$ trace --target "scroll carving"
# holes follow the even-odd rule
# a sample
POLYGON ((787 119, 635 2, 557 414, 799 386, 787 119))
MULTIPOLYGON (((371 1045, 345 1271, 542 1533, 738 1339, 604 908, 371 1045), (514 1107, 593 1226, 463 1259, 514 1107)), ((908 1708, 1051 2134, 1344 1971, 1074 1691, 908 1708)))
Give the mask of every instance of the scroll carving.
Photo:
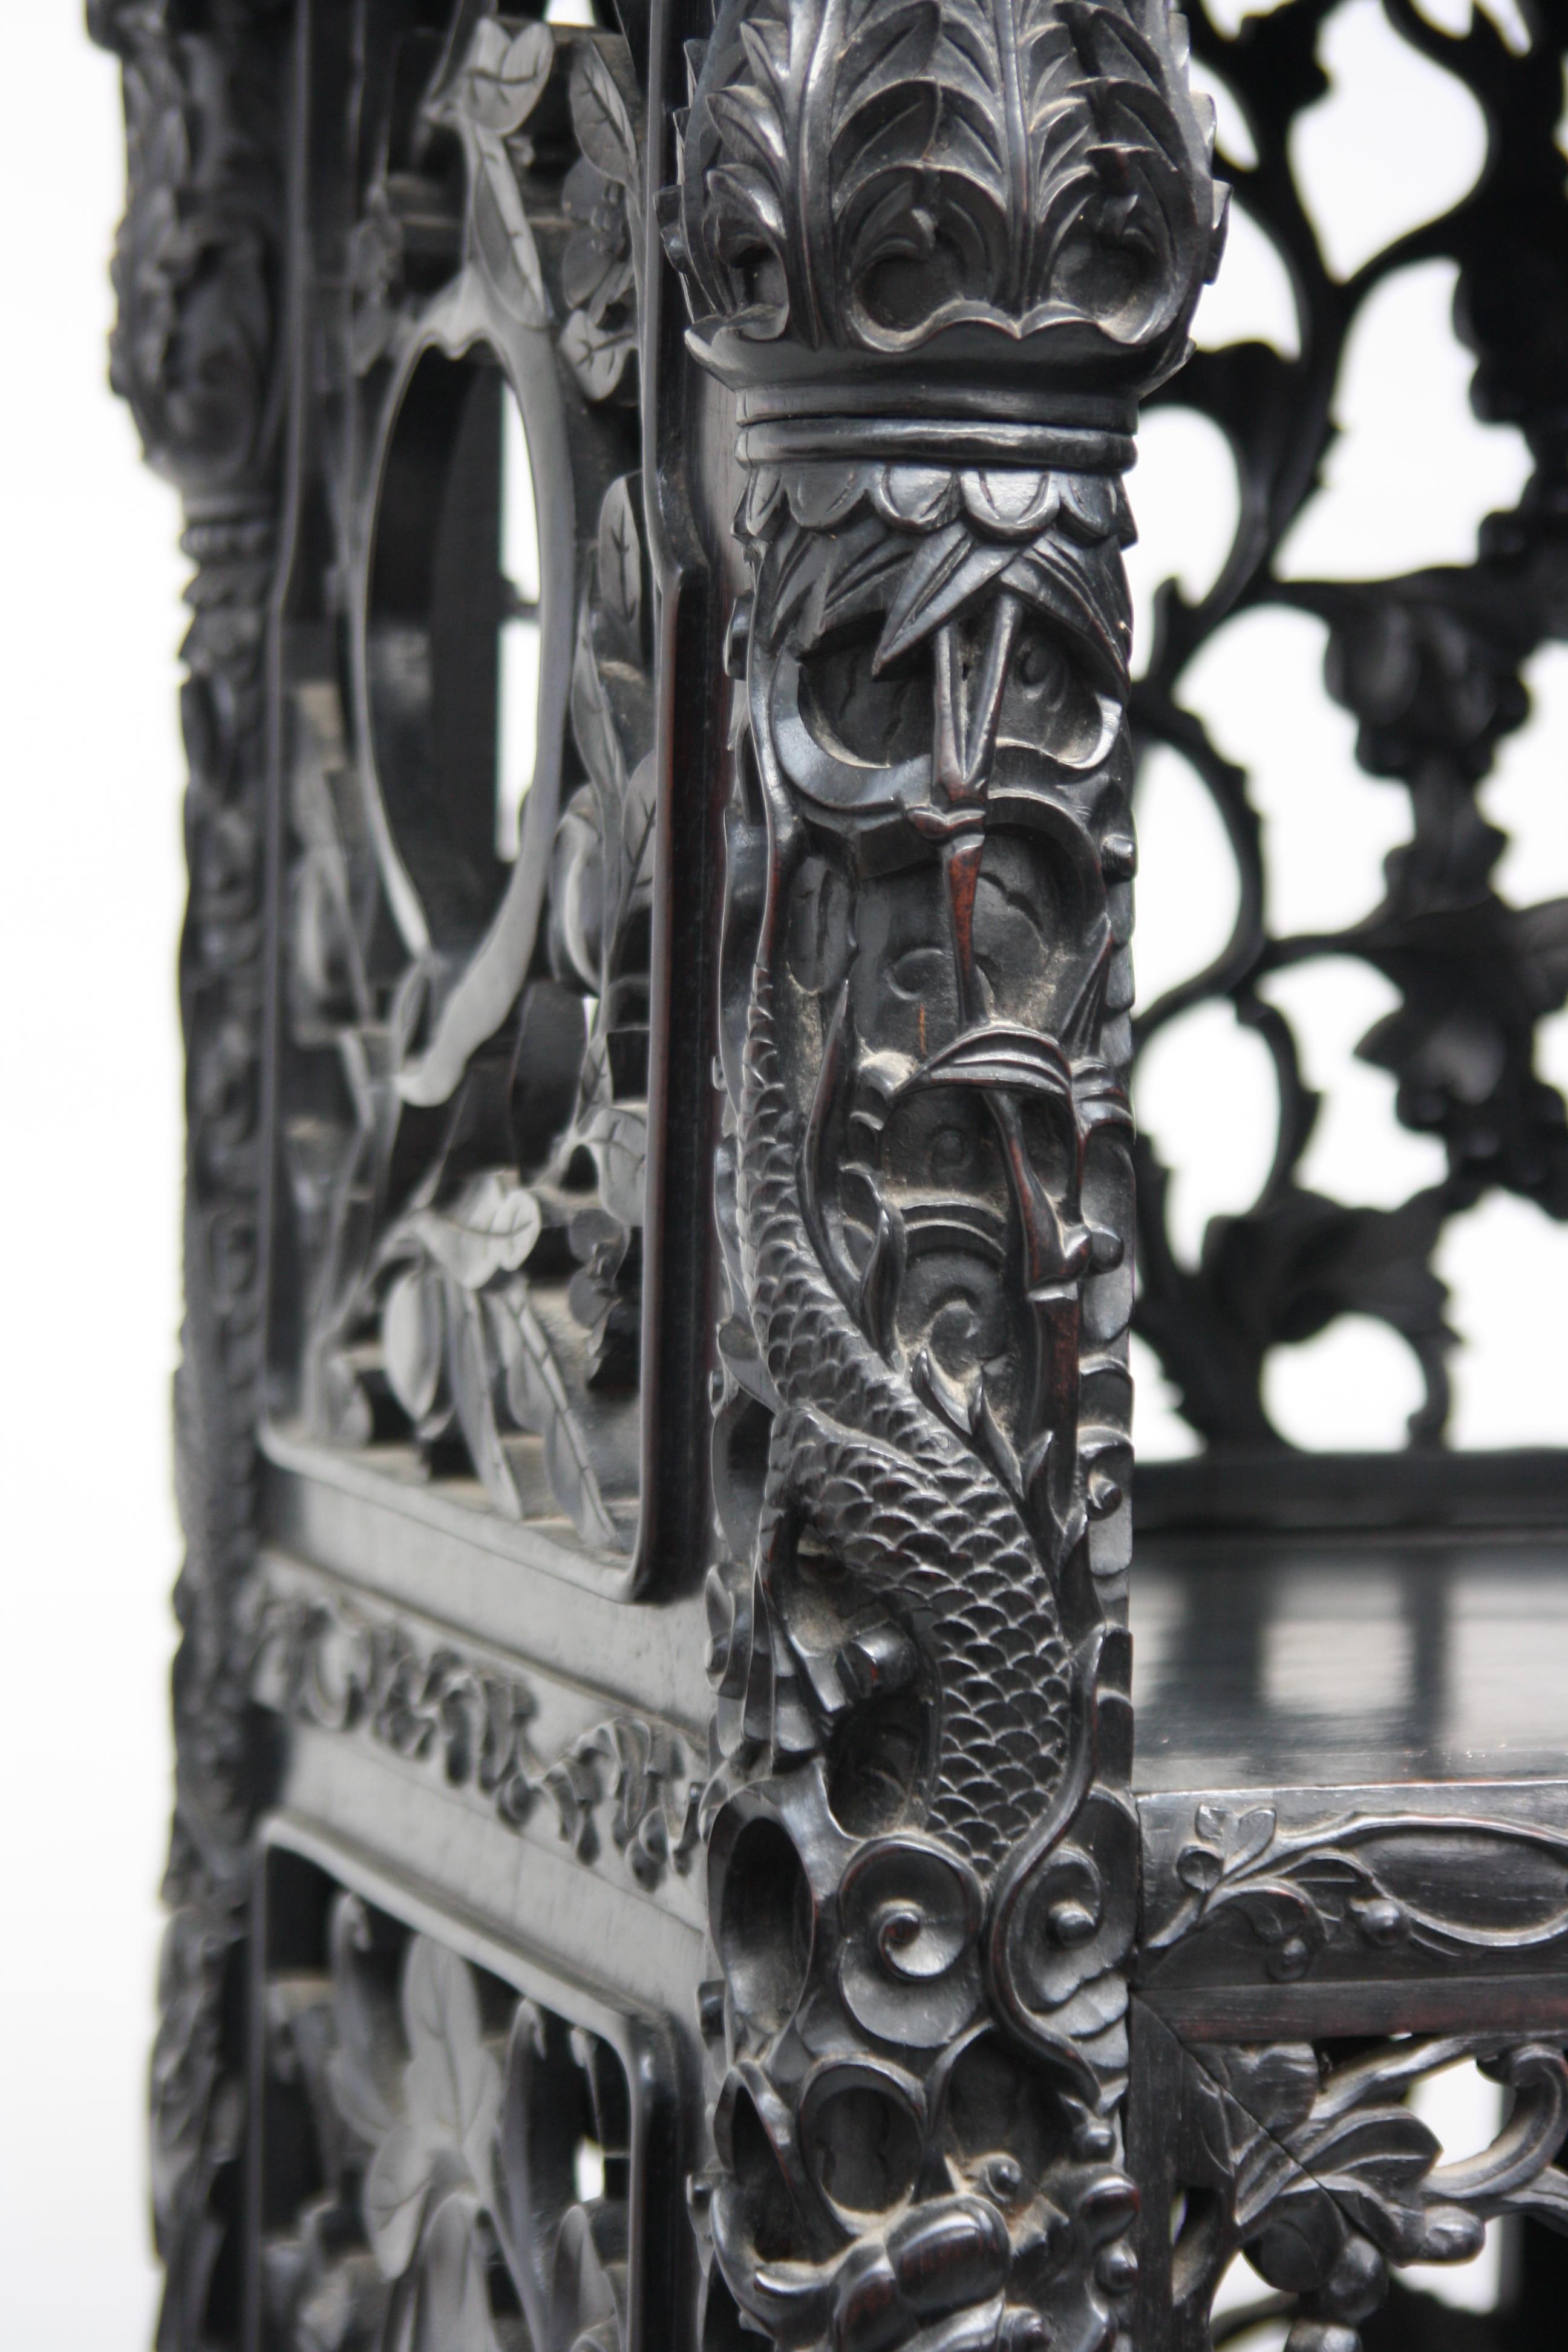
POLYGON ((1244 1812, 1224 1801, 1205 1801, 1196 1809, 1192 1835, 1174 1854, 1174 1885, 1146 1893, 1142 1944, 1143 1980, 1152 1984, 1186 1959, 1202 1966, 1202 1948, 1209 1940, 1233 1953, 1239 1943, 1279 1983, 1305 1979, 1331 1950, 1405 1959, 1412 1969, 1470 1956, 1474 1962, 1549 1953, 1568 1937, 1568 1839, 1547 1826, 1489 1820, 1483 1811, 1442 1814, 1356 1811, 1298 1827, 1281 1828, 1275 1807, 1262 1801, 1244 1812))
POLYGON ((735 2317, 782 2343, 853 2352, 914 2340, 1097 2352, 1114 2339, 1135 2270, 1120 2126, 1136 1867, 1121 1578, 1126 1563, 1131 1210, 1124 1081, 1131 995, 1125 498, 1133 400, 1181 362, 1186 321, 1217 246, 1205 136, 1181 73, 1180 25, 1158 7, 730 0, 700 55, 664 223, 691 299, 691 349, 734 396, 745 488, 737 524, 752 583, 731 620, 734 753, 721 1007, 725 1138, 718 1205, 727 1288, 714 1447, 722 1548, 709 1581, 719 1765, 708 1794, 716 2161, 700 2186, 712 2344, 735 2317))

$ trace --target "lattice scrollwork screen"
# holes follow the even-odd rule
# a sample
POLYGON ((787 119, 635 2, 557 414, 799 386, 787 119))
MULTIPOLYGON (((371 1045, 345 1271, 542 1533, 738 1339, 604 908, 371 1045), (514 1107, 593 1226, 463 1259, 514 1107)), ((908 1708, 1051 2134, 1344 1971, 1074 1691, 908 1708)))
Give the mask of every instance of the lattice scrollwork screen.
MULTIPOLYGON (((1172 1245, 1167 1172, 1147 1134, 1139 1142, 1139 1328, 1157 1353, 1190 1423, 1211 1447, 1278 1446, 1263 1389, 1270 1349, 1310 1338, 1346 1313, 1380 1319, 1409 1345, 1421 1371, 1409 1442, 1441 1446, 1450 1419, 1449 1360, 1457 1340, 1434 1258, 1449 1222, 1499 1187, 1568 1218, 1568 1125, 1561 1095, 1536 1070, 1536 1031, 1568 996, 1568 900, 1515 904, 1496 885, 1505 838, 1477 799, 1502 742, 1529 713, 1521 667, 1568 625, 1563 322, 1567 259, 1560 8, 1475 14, 1467 30, 1447 29, 1402 0, 1386 10, 1387 32, 1473 95, 1485 124, 1484 158, 1459 200, 1349 269, 1312 214, 1301 184, 1302 121, 1329 94, 1327 0, 1296 0, 1237 25, 1195 5, 1190 13, 1195 60, 1227 91, 1218 165, 1249 226, 1265 233, 1287 272, 1297 320, 1294 352, 1255 339, 1198 351, 1164 398, 1215 421, 1233 451, 1239 486, 1234 537, 1206 593, 1163 587, 1133 710, 1142 751, 1170 746, 1202 780, 1221 819, 1237 875, 1235 925, 1206 966, 1142 1004, 1134 1027, 1142 1049, 1194 1006, 1224 1000, 1267 1046, 1278 1084, 1277 1146, 1252 1205, 1212 1221, 1195 1264, 1172 1245), (1303 577, 1286 543, 1323 479, 1351 341, 1374 297, 1412 267, 1446 258, 1457 266, 1454 327, 1472 357, 1476 415, 1516 429, 1529 448, 1529 478, 1515 505, 1485 520, 1473 559, 1384 578, 1303 577), (1372 793, 1404 787, 1409 826, 1387 859, 1382 898, 1343 929, 1291 930, 1271 920, 1266 833, 1248 774, 1186 698, 1184 683, 1229 621, 1272 607, 1313 616, 1326 626, 1325 688, 1355 719, 1355 752, 1372 793), (1394 1204, 1328 1197, 1300 1172, 1319 1110, 1291 1022, 1268 986, 1279 975, 1327 957, 1358 959, 1390 982, 1398 1001, 1360 1042, 1362 1057, 1393 1076, 1398 1120, 1442 1146, 1447 1170, 1394 1204)), ((1222 1134, 1235 1109, 1217 1095, 1205 1112, 1222 1134)), ((1436 134, 1437 113, 1417 118, 1409 141, 1436 134)))

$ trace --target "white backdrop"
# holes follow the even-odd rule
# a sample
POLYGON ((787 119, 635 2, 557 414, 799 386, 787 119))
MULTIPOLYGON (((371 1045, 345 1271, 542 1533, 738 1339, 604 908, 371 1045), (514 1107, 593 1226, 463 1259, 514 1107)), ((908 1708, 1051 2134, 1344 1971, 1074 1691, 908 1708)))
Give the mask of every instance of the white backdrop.
MULTIPOLYGON (((174 689, 183 572, 173 496, 138 467, 131 425, 106 391, 107 261, 123 171, 115 65, 87 46, 73 0, 10 0, 5 58, 13 101, 1 153, 7 340, 0 382, 0 748, 7 794, 0 887, 0 1090, 10 1129, 0 1172, 0 1229, 8 1245, 0 1408, 3 1648, 0 1990, 0 2338, 33 2352, 132 2352, 148 2341, 154 2283, 145 2239, 142 2112, 169 1769, 164 1685, 173 1637, 166 1599, 177 1562, 166 1404, 176 1324, 179 1079, 174 971, 182 880, 174 689)), ((1341 393, 1342 441, 1295 553, 1299 567, 1352 575, 1469 556, 1480 516, 1518 494, 1518 437, 1477 426, 1465 403, 1468 367, 1447 323, 1452 272, 1432 263, 1402 275, 1367 311, 1341 393)), ((1344 919, 1376 897, 1379 859, 1405 829, 1403 793, 1357 776, 1348 719, 1321 698, 1317 624, 1268 614, 1233 625, 1203 658, 1191 690, 1226 751, 1255 763, 1289 920, 1344 919)), ((1303 127, 1298 160, 1336 265, 1345 268, 1459 194, 1481 160, 1474 103, 1389 35, 1374 0, 1345 0, 1324 34, 1335 89, 1303 127)), ((1519 1202, 1499 1202, 1451 1235, 1444 1264, 1470 1354, 1459 1375, 1459 1428, 1467 1443, 1568 1438, 1568 1234, 1519 1202), (1531 1249, 1530 1281, 1509 1280, 1510 1249, 1531 1249)), ((1140 1109, 1181 1175, 1177 1223, 1192 1245, 1214 1209, 1243 1206, 1270 1127, 1266 1079, 1222 1009, 1150 1059, 1140 1109)), ((1391 1082, 1352 1059, 1354 1042, 1384 1008, 1373 979, 1341 965, 1301 1006, 1311 1078, 1334 1089, 1308 1174, 1348 1199, 1394 1199, 1423 1178, 1422 1145, 1393 1122, 1391 1082)), ((1190 781, 1167 764, 1145 794, 1139 947, 1146 992, 1197 962, 1228 919, 1213 820, 1190 781)), ((1152 417, 1132 490, 1145 538, 1133 561, 1141 593, 1171 570, 1199 589, 1217 568, 1236 494, 1227 454, 1200 418, 1171 410, 1152 417)), ((1568 891, 1568 655, 1535 664, 1538 712, 1485 791, 1489 812, 1519 833, 1504 877, 1520 902, 1568 891)), ((1340 1328, 1275 1365, 1270 1404, 1302 1439, 1394 1443, 1410 1398, 1402 1350, 1375 1328, 1340 1328)), ((1292 334, 1289 293, 1266 244, 1242 222, 1201 324, 1205 340, 1292 334)), ((1152 1452, 1183 1444, 1152 1374, 1140 1399, 1140 1441, 1152 1452)), ((1552 1075, 1568 1078, 1568 1021, 1560 1015, 1543 1046, 1552 1075)), ((1446 24, 1467 18, 1469 0, 1427 0, 1446 24)), ((1220 93, 1222 142, 1244 143, 1220 93)))
POLYGON ((169 1768, 164 1688, 172 1640, 167 1594, 177 1562, 167 1412, 176 1318, 179 1081, 174 968, 182 887, 174 656, 181 631, 175 500, 138 465, 134 433, 106 389, 107 263, 123 170, 116 66, 87 45, 73 0, 13 0, 5 16, 11 100, 0 158, 6 343, 0 380, 0 763, 5 796, 0 866, 0 1097, 7 1133, 0 1165, 0 1233, 6 1236, 0 1375, 0 2339, 27 2352, 130 2352, 149 2341, 154 2281, 146 2239, 142 2116, 169 1768))

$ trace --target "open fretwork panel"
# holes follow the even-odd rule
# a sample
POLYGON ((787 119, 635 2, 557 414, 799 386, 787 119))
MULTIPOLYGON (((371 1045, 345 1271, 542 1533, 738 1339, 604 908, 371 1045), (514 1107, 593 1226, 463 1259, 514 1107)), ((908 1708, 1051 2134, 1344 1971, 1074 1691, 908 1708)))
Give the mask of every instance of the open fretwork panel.
POLYGON ((1470 89, 1490 142, 1473 192, 1394 252, 1454 262, 1480 409, 1522 435, 1534 471, 1471 562, 1383 581, 1306 580, 1279 552, 1317 479, 1354 320, 1394 262, 1331 267, 1296 184, 1327 0, 1188 25, 1152 0, 596 0, 527 15, 467 0, 97 0, 93 29, 124 58, 131 172, 114 379, 187 506, 190 912, 181 964, 190 1073, 177 1794, 153 2137, 166 2352, 1422 2352, 1555 2343, 1568 2044, 1568 1462, 1443 1450, 1451 1335, 1433 1258, 1447 1225, 1497 1189, 1568 1214, 1568 1122, 1531 1057, 1568 991, 1565 905, 1505 904, 1476 786, 1528 707, 1520 670, 1568 618, 1568 276, 1560 15, 1528 2, 1454 30, 1390 0, 1384 30, 1470 89), (1195 662, 1237 616, 1281 605, 1314 617, 1368 773, 1408 787, 1414 822, 1374 911, 1341 931, 1286 929, 1246 776, 1186 693, 1195 662), (1190 1013, 1223 1003, 1273 1058, 1279 1140, 1258 1197, 1184 1247, 1167 1170, 1132 1125, 1138 1058, 1190 1013), (1402 1205, 1342 1203, 1308 1181, 1314 1101, 1275 981, 1348 955, 1399 994, 1367 1048, 1447 1171, 1402 1205), (1134 1016, 1131 946, 1138 786, 1176 753, 1217 805, 1239 881, 1227 941, 1134 1016), (1163 590, 1135 649, 1128 579, 1139 421, 1179 402, 1224 433, 1239 481, 1235 539, 1206 592, 1163 590), (1381 1318, 1419 1368, 1409 1452, 1328 1455, 1287 1444, 1269 1409, 1271 1357, 1349 1317, 1381 1318), (1289 275, 1296 345, 1189 341, 1226 248, 1226 183, 1289 275), (1476 2255, 1492 2222, 1507 2236, 1503 2315, 1459 2321, 1389 2273, 1476 2255), (1203 1450, 1131 1473, 1134 1332, 1203 1450), (1444 2149, 1426 2084, 1474 2061, 1496 2089, 1485 2147, 1444 2149))

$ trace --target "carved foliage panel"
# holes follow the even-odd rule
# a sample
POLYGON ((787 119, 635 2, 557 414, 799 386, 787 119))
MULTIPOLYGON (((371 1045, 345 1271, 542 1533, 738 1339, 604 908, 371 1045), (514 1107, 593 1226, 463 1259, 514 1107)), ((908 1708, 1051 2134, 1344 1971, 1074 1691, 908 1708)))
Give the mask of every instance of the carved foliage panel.
POLYGON ((1408 2265, 1462 2263, 1478 2255, 1489 2221, 1529 2215, 1559 2231, 1568 2228, 1568 2179, 1553 2161, 1568 2128, 1568 2067, 1558 2042, 1474 2034, 1338 2043, 1306 2039, 1241 2044, 1178 2042, 1150 2010, 1137 2007, 1134 2032, 1149 2089, 1139 2171, 1147 2201, 1144 2237, 1151 2340, 1208 2352, 1215 2293, 1240 2252, 1269 2293, 1228 2310, 1212 2340, 1245 2340, 1258 2323, 1284 2325, 1290 2352, 1360 2352, 1362 2329, 1384 2306, 1395 2272, 1408 2265), (1486 2147, 1447 2161, 1438 2138, 1410 2105, 1411 2092, 1457 2065, 1474 2061, 1503 2091, 1504 2120, 1486 2147))
POLYGON ((313 488, 332 541, 324 566, 314 550, 297 584, 288 665, 289 817, 281 1192, 271 1348, 279 1414, 292 1434, 448 1488, 508 1518, 548 1522, 570 1555, 625 1559, 636 1545, 653 804, 652 613, 640 490, 637 335, 641 242, 640 94, 620 37, 454 7, 444 23, 383 0, 362 0, 357 87, 331 93, 358 124, 339 188, 321 191, 315 332, 328 368, 313 488))
POLYGON ((433 1935, 410 1928, 302 1860, 277 1853, 270 1864, 272 1909, 279 1915, 265 1977, 260 2130, 260 2276, 263 2342, 281 2352, 621 2352, 636 2293, 633 2217, 645 2195, 626 2056, 615 2042, 520 1992, 433 1935))
POLYGON ((1208 2349, 1213 2300, 1239 2251, 1274 2295, 1272 2306, 1235 2306, 1233 2279, 1215 2342, 1246 2338, 1247 2317, 1291 2321, 1290 2352, 1354 2352, 1400 2269, 1469 2262, 1481 2250, 1484 2223, 1520 2215, 1568 2231, 1568 2182, 1555 2162, 1568 2126, 1560 1969, 1568 1940, 1568 1860, 1554 1789, 1512 1785, 1365 1790, 1331 1811, 1321 1790, 1142 1798, 1143 1882, 1134 2025, 1133 2159, 1144 2201, 1142 2243, 1152 2341, 1208 2349), (1498 2086, 1500 2117, 1484 2149, 1446 2152, 1419 2105, 1422 2086, 1471 2061, 1498 2086))

